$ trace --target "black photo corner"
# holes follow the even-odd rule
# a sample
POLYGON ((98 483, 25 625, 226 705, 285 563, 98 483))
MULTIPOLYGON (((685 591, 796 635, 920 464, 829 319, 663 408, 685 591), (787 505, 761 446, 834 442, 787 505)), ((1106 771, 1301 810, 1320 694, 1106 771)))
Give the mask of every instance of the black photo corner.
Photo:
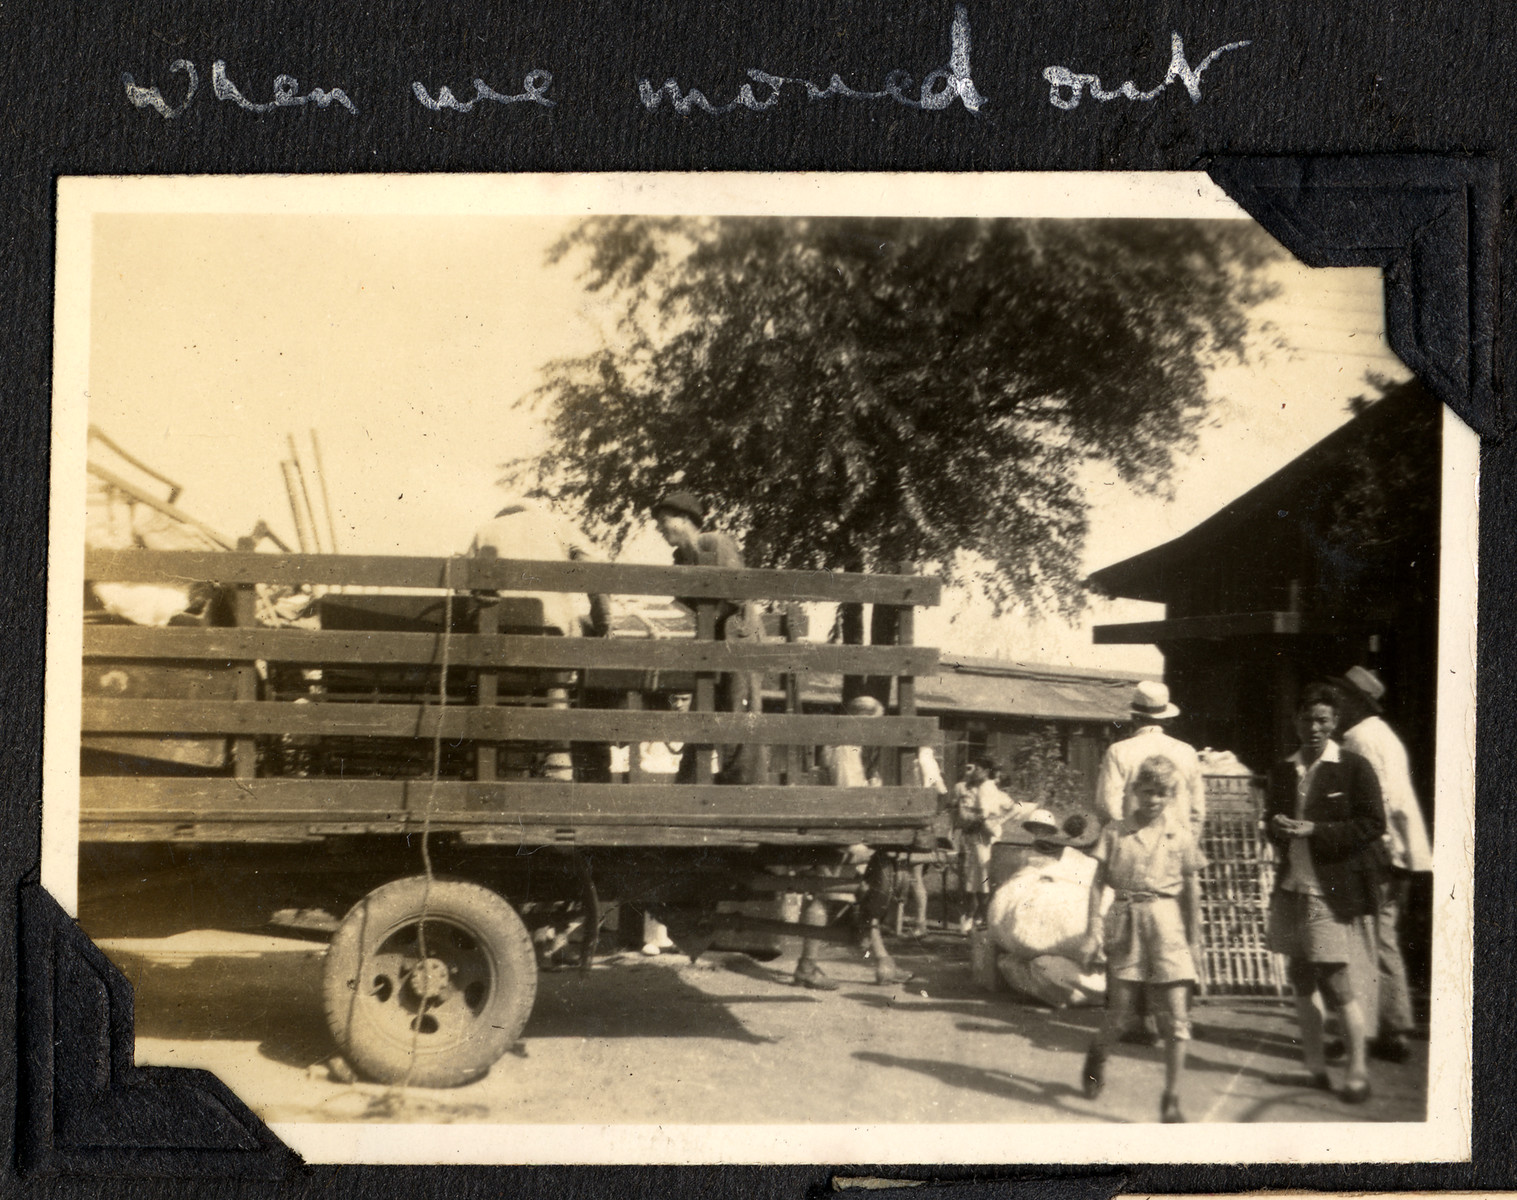
MULTIPOLYGON (((930 1182, 911 1193, 949 1200, 1005 1196, 1089 1200, 1122 1192, 1517 1190, 1517 1120, 1506 1062, 1517 1027, 1517 883, 1507 850, 1517 837, 1508 763, 1516 741, 1517 474, 1507 382, 1517 331, 1517 10, 1502 2, 1219 3, 741 0, 701 4, 526 0, 518 4, 136 3, 0 6, 4 72, 3 413, 5 503, 0 511, 5 639, 0 711, 5 756, 0 976, 0 1110, 6 1194, 21 1196, 611 1196, 818 1197, 844 1175, 930 1182), (302 1162, 220 1081, 202 1071, 134 1066, 131 986, 39 885, 56 186, 60 176, 705 171, 864 172, 1203 171, 1304 264, 1383 268, 1387 338, 1398 356, 1480 437, 1472 1155, 1468 1163, 1285 1165, 1087 1164, 533 1167, 313 1165, 302 1162), (1150 100, 1107 94, 1128 79, 1143 93, 1169 82, 1150 100), (862 95, 810 95, 836 76, 862 95)), ((1006 1138, 1036 1138, 1036 1125, 1006 1127, 1006 1138)))

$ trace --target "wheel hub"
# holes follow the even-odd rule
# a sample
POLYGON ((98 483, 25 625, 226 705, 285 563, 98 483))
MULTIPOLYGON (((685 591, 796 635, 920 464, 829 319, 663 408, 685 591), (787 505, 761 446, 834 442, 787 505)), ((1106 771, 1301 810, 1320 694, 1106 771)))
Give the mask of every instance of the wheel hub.
POLYGON ((408 982, 412 990, 423 999, 435 998, 443 993, 450 985, 452 972, 447 963, 437 957, 430 957, 418 963, 411 971, 408 982))

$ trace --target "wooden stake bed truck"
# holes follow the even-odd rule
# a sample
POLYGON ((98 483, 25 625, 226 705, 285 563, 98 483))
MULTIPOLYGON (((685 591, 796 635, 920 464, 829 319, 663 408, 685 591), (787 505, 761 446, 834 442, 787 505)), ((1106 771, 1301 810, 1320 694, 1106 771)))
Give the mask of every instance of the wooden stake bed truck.
MULTIPOLYGON (((655 915, 692 956, 735 925, 773 935, 803 926, 733 914, 734 903, 789 893, 860 892, 877 909, 888 900, 895 855, 929 847, 938 798, 913 771, 917 747, 937 742, 936 721, 915 715, 914 677, 936 671, 936 651, 911 645, 915 606, 938 603, 938 581, 920 577, 555 562, 136 550, 88 552, 87 583, 209 582, 211 599, 196 620, 152 628, 87 613, 83 639, 81 885, 124 854, 156 851, 172 862, 219 862, 265 921, 277 908, 330 935, 323 985, 327 1022, 342 1054, 366 1077, 444 1087, 480 1076, 516 1041, 533 1007, 538 963, 532 938, 562 931, 566 911, 582 922, 581 964, 591 963, 605 906, 616 901, 655 915), (695 606, 696 636, 633 639, 544 636, 541 603, 512 592, 682 597, 695 606), (901 645, 881 647, 800 642, 793 622, 757 641, 718 640, 723 611, 756 601, 780 602, 793 617, 802 601, 876 604, 897 609, 901 645), (806 671, 895 678, 899 715, 868 718, 802 713, 800 682, 806 671), (885 746, 886 787, 828 787, 812 766, 818 746, 885 746), (722 674, 760 671, 784 699, 779 712, 717 712, 722 674), (768 774, 751 784, 715 783, 710 746, 770 746, 768 774), (693 743, 691 783, 642 771, 641 744, 693 743), (310 594, 320 628, 270 624, 271 598, 310 594), (675 688, 693 692, 692 711, 649 711, 647 700, 675 688), (611 775, 609 747, 628 747, 627 782, 611 775), (874 852, 864 878, 845 865, 858 844, 874 852)), ((803 927, 828 941, 852 940, 846 929, 803 927)))

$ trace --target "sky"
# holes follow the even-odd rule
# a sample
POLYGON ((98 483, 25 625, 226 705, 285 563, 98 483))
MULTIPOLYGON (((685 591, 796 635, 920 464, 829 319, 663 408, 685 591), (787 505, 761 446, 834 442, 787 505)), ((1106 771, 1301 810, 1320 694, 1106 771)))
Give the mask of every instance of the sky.
MULTIPOLYGON (((89 419, 123 447, 182 484, 181 507, 228 536, 243 535, 263 518, 292 546, 296 538, 280 467, 293 433, 309 471, 312 429, 319 440, 340 552, 433 555, 462 551, 476 526, 498 508, 500 463, 545 447, 546 430, 530 403, 544 363, 597 346, 609 312, 580 286, 573 261, 547 266, 547 250, 572 221, 561 216, 103 213, 94 217, 89 340, 89 419)), ((1098 465, 1084 473, 1093 509, 1085 566, 1092 571, 1178 536, 1346 421, 1348 397, 1367 391, 1366 373, 1407 374, 1384 343, 1379 271, 1367 268, 1310 270, 1290 262, 1273 269, 1281 294, 1255 311, 1259 332, 1250 364, 1217 368, 1208 379, 1214 407, 1194 453, 1180 462, 1168 496, 1140 495, 1098 465)), ((1091 623, 1159 617, 1158 605, 1098 601, 1076 625, 1013 613, 997 617, 972 596, 952 595, 919 623, 920 640, 957 653, 1158 674, 1163 661, 1154 648, 1093 646, 1091 623)), ((669 562, 667 545, 647 531, 630 540, 624 559, 669 562)))

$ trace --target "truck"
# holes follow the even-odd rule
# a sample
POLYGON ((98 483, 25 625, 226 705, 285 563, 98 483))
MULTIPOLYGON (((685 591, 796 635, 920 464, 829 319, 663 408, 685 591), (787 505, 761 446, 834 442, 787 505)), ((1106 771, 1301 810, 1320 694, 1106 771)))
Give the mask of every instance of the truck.
POLYGON ((800 935, 841 942, 857 936, 840 922, 819 928, 781 919, 774 900, 789 893, 849 897, 877 916, 893 895, 897 864, 932 846, 939 799, 916 771, 918 749, 938 742, 937 721, 916 714, 915 679, 935 672, 937 651, 913 644, 915 609, 940 600, 934 577, 594 563, 254 552, 248 542, 236 550, 88 549, 86 586, 193 582, 204 603, 162 625, 134 624, 108 611, 85 611, 79 835, 81 884, 126 865, 219 864, 229 893, 257 909, 253 917, 327 939, 322 988, 325 1019, 337 1050, 360 1075, 380 1082, 453 1087, 483 1075, 518 1040, 533 1008, 540 959, 577 925, 581 967, 595 959, 604 915, 613 905, 653 915, 692 957, 724 937, 800 935), (546 632, 540 604, 524 592, 683 598, 695 619, 679 636, 563 637, 546 632), (807 602, 886 605, 898 614, 896 646, 818 644, 801 636, 807 602), (893 713, 867 718, 804 710, 803 682, 814 671, 893 682, 893 713), (818 747, 876 747, 885 761, 885 786, 833 787, 817 771, 818 747), (720 711, 722 676, 763 672, 773 712, 720 711), (716 747, 768 746, 766 773, 750 782, 723 782, 716 747), (640 745, 680 743, 689 769, 674 779, 641 769, 640 745), (722 640, 723 611, 767 604, 764 636, 722 640), (656 698, 676 689, 693 693, 689 712, 654 708, 656 698), (625 770, 612 771, 611 747, 625 747, 625 770))

